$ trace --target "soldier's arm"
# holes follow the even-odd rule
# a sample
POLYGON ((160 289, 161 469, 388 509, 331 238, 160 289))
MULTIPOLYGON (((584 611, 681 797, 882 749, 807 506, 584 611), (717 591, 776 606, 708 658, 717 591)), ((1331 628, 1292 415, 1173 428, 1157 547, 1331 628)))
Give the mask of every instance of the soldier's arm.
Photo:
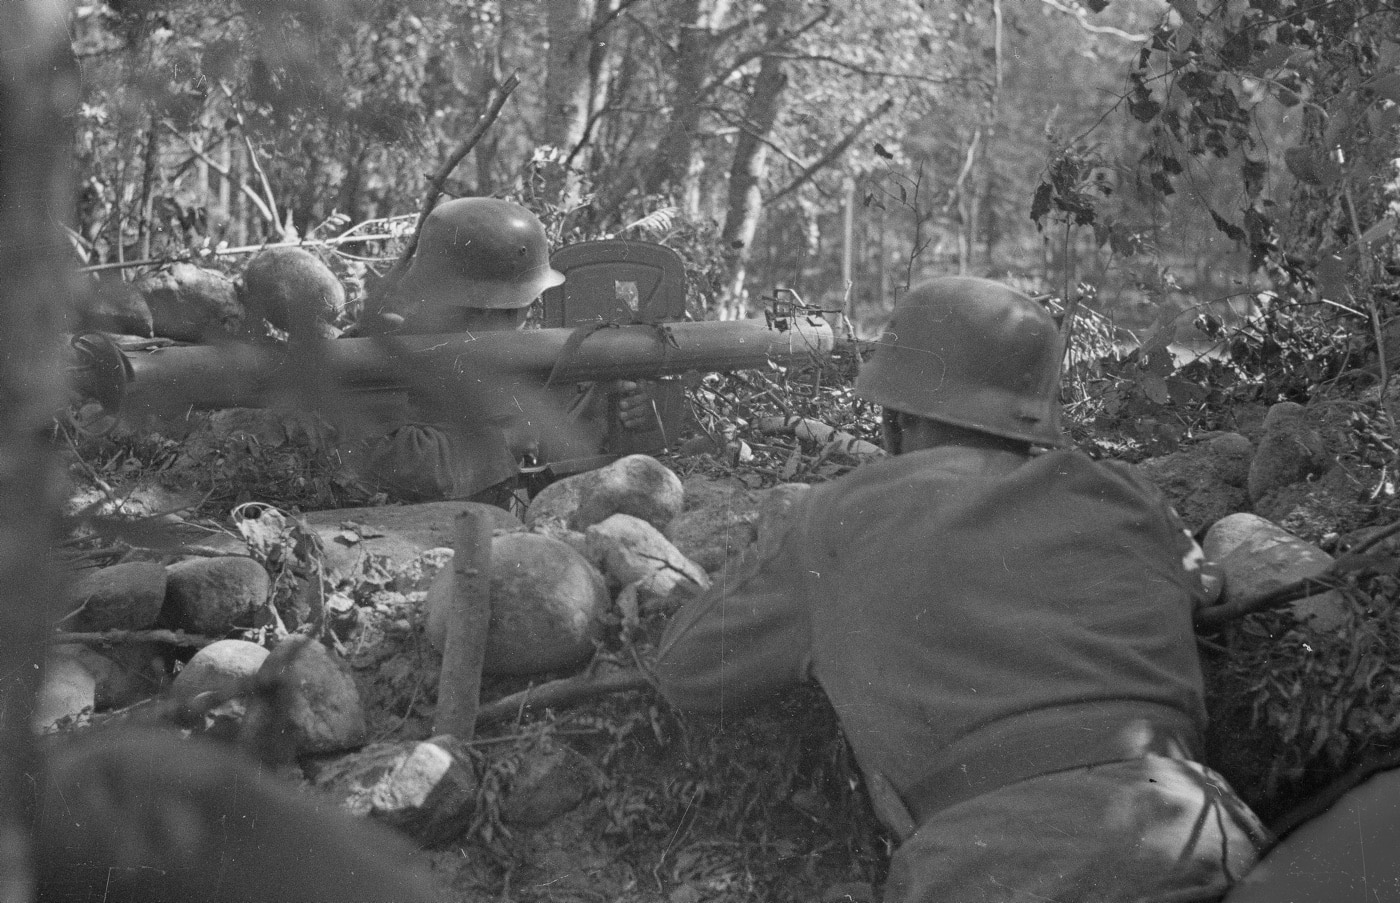
POLYGON ((802 585, 800 531, 788 529, 783 536, 765 536, 736 568, 726 570, 706 592, 685 604, 668 627, 659 646, 655 670, 663 694, 679 708, 707 713, 744 708, 802 684, 808 677, 810 641, 809 615, 798 588, 802 585))

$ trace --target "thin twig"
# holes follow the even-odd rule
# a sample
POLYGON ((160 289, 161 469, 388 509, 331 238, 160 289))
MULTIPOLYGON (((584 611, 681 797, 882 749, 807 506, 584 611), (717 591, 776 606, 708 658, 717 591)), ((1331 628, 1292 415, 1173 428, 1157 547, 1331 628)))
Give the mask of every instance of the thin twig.
POLYGON ((513 717, 526 709, 536 709, 548 707, 560 707, 615 693, 646 689, 652 684, 643 673, 637 670, 626 669, 600 675, 584 674, 552 681, 507 696, 481 706, 477 716, 477 724, 513 717))
POLYGON ((187 633, 181 630, 151 629, 153 630, 113 630, 98 632, 56 632, 48 640, 50 644, 116 645, 119 644, 155 642, 175 646, 201 648, 216 642, 221 638, 187 633))
POLYGON ((769 197, 766 202, 771 203, 795 191, 812 179, 815 175, 848 149, 850 146, 869 125, 889 111, 894 103, 893 98, 887 98, 859 122, 842 138, 833 145, 815 161, 807 166, 795 180, 769 197))
MULTIPOLYGON (((298 240, 264 243, 226 248, 200 249, 188 254, 157 258, 94 265, 81 268, 81 272, 88 273, 145 266, 159 266, 177 262, 184 262, 194 258, 230 256, 255 253, 274 248, 334 248, 340 245, 362 242, 394 240, 403 237, 398 231, 390 231, 382 234, 352 234, 348 232, 334 238, 314 240, 298 240)), ((392 222, 395 218, 384 220, 372 220, 366 222, 392 222)), ((337 252, 345 256, 344 252, 337 252)))
POLYGON ((1295 581, 1256 598, 1202 608, 1195 613, 1195 624, 1198 629, 1214 627, 1244 615, 1301 599, 1338 588, 1332 581, 1339 575, 1355 568, 1358 562, 1367 551, 1389 538, 1400 533, 1400 522, 1396 522, 1370 537, 1330 563, 1327 568, 1315 575, 1295 581))
POLYGON ((457 166, 476 145, 498 117, 506 102, 521 80, 517 70, 495 87, 487 107, 478 118, 475 128, 429 178, 428 187, 421 204, 417 221, 410 238, 402 253, 380 284, 385 292, 391 289, 402 276, 415 252, 425 222, 444 190, 446 181, 457 166))

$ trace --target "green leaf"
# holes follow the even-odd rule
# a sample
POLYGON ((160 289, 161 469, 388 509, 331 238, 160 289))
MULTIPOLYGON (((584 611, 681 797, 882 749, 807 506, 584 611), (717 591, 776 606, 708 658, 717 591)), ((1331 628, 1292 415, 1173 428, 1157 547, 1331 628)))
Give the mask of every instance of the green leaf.
POLYGON ((1097 13, 1102 12, 1109 4, 1110 0, 1084 0, 1085 4, 1092 12, 1097 13))

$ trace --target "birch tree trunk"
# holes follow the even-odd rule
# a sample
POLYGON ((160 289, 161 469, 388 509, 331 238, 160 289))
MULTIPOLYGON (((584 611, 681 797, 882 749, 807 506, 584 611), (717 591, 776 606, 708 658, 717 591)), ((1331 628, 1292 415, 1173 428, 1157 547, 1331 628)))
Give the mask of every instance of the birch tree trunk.
POLYGON ((30 726, 49 620, 59 581, 50 555, 60 497, 59 473, 42 436, 63 396, 57 355, 59 323, 73 276, 59 223, 67 221, 73 208, 70 120, 78 97, 76 70, 68 41, 66 3, 61 0, 7 0, 0 4, 0 903, 26 903, 34 893, 29 839, 35 759, 30 726))
POLYGON ((727 212, 722 234, 723 245, 731 257, 731 274, 726 301, 728 319, 742 316, 745 303, 744 290, 753 241, 762 212, 763 202, 761 187, 767 168, 769 149, 768 141, 782 108, 783 94, 788 81, 780 51, 783 45, 779 39, 787 19, 787 0, 773 0, 765 10, 766 32, 770 50, 761 57, 760 65, 741 125, 730 171, 727 212))
MULTIPOLYGON (((588 113, 593 90, 589 64, 593 0, 548 0, 546 14, 548 43, 543 134, 544 142, 558 149, 566 161, 577 157, 585 140, 589 118, 588 113)), ((574 206, 578 192, 577 179, 563 167, 548 173, 547 197, 567 209, 574 206)))

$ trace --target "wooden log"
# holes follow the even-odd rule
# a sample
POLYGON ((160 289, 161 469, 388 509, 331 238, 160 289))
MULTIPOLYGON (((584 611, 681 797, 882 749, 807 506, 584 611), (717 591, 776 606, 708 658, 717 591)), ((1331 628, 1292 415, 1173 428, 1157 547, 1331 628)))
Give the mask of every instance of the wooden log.
POLYGON ((492 527, 482 514, 469 510, 457 515, 453 573, 454 581, 452 605, 448 612, 434 732, 450 734, 466 742, 474 736, 480 698, 480 690, 491 616, 490 584, 492 527))

